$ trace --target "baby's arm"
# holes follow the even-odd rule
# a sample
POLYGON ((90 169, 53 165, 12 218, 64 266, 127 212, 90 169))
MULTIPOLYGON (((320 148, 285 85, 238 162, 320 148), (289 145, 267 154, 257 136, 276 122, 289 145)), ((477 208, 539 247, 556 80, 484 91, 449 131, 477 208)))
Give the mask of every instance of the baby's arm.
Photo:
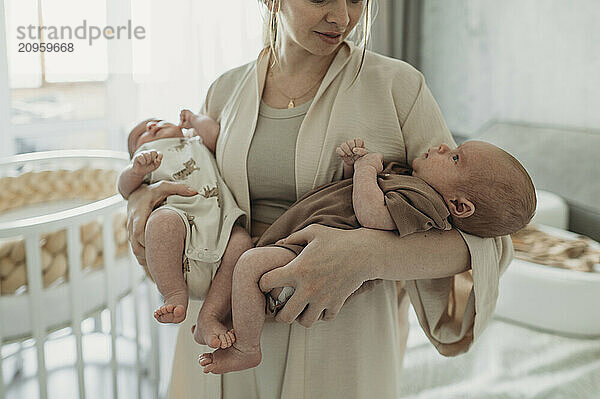
POLYGON ((366 154, 366 150, 360 149, 358 153, 364 155, 354 162, 353 191, 352 199, 355 214, 359 222, 363 227, 384 230, 395 230, 396 226, 386 206, 383 192, 378 185, 377 176, 383 170, 382 155, 377 153, 366 154))
POLYGON ((182 110, 180 116, 180 126, 187 129, 193 128, 196 134, 202 137, 203 143, 211 152, 215 153, 216 144, 220 131, 220 124, 205 115, 197 115, 188 110, 182 110))
POLYGON ((134 191, 142 184, 145 176, 155 170, 160 166, 163 156, 160 152, 154 150, 141 152, 134 157, 132 164, 122 171, 118 179, 118 189, 121 195, 127 200, 130 195, 134 191))
POLYGON ((354 138, 356 139, 349 140, 345 142, 336 148, 336 152, 342 159, 344 163, 343 166, 343 175, 342 179, 346 179, 353 176, 354 166, 354 162, 361 156, 354 153, 353 150, 356 148, 365 148, 364 141, 359 138, 354 138))

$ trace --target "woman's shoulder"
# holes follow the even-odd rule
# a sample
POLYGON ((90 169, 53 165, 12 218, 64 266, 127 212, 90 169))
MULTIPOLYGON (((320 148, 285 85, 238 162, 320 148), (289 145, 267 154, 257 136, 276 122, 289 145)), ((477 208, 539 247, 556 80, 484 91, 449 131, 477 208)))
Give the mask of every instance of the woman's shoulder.
MULTIPOLYGON (((374 87, 387 88, 395 98, 399 96, 406 99, 416 99, 425 84, 425 79, 422 73, 416 68, 407 62, 376 53, 367 49, 365 55, 360 74, 358 76, 357 81, 364 90, 370 90, 374 87)), ((362 48, 356 46, 353 52, 351 65, 354 65, 353 69, 357 70, 362 58, 362 48)), ((352 81, 355 73, 346 74, 352 81)))
POLYGON ((262 49, 257 58, 237 67, 231 69, 223 73, 216 79, 215 78, 214 84, 236 84, 240 82, 240 80, 247 76, 254 71, 257 65, 258 61, 265 53, 266 49, 262 49))
POLYGON ((234 85, 240 82, 240 80, 254 69, 258 61, 254 60, 247 63, 229 70, 221 74, 220 76, 216 78, 213 84, 221 86, 226 85, 234 85))
POLYGON ((214 80, 210 86, 205 103, 205 113, 214 119, 219 121, 219 116, 223 107, 237 91, 238 86, 249 79, 248 78, 255 70, 257 64, 257 60, 253 60, 240 66, 231 69, 223 73, 214 80))
MULTIPOLYGON (((379 77, 386 77, 392 79, 397 79, 412 80, 419 83, 423 77, 422 73, 416 68, 407 62, 402 60, 390 57, 368 50, 365 53, 365 58, 363 64, 363 68, 367 73, 364 75, 379 77)), ((362 56, 362 51, 357 51, 358 61, 362 56)))

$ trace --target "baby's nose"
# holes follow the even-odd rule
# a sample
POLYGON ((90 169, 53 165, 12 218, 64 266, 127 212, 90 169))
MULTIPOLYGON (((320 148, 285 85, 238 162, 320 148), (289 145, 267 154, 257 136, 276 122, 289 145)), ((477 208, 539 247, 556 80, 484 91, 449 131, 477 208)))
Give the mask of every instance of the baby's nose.
POLYGON ((441 144, 438 149, 438 151, 441 155, 442 154, 450 150, 450 148, 445 144, 441 144))
POLYGON ((162 128, 163 122, 160 120, 155 120, 147 123, 146 128, 147 131, 152 133, 159 129, 161 126, 162 128))

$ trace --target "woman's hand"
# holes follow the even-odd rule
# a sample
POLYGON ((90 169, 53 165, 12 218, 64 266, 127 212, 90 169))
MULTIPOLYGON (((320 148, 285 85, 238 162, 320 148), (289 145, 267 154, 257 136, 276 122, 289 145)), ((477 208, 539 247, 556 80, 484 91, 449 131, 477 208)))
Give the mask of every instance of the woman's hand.
POLYGON ((149 185, 143 185, 135 191, 129 196, 127 210, 127 226, 131 248, 141 266, 146 266, 145 251, 145 227, 150 213, 170 195, 191 196, 198 194, 195 190, 184 184, 167 181, 162 181, 149 185))
POLYGON ((278 243, 305 245, 301 253, 287 265, 273 270, 263 275, 260 281, 260 287, 263 292, 269 292, 272 288, 290 286, 295 288, 295 292, 276 316, 277 321, 290 323, 298 318, 299 323, 305 327, 309 327, 318 320, 324 311, 323 319, 328 321, 336 317, 347 298, 360 287, 363 282, 372 278, 369 263, 369 255, 373 252, 361 246, 361 229, 343 230, 316 224, 312 224, 282 240, 278 243))

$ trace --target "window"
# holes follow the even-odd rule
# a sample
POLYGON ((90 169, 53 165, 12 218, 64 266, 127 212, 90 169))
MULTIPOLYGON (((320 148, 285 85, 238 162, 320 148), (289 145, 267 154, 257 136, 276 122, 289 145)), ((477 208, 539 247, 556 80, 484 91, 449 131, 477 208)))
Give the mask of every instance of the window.
POLYGON ((103 118, 105 114, 105 83, 108 76, 106 42, 98 42, 90 46, 73 39, 74 32, 84 24, 101 26, 106 25, 106 0, 74 2, 67 0, 5 0, 6 9, 9 79, 11 103, 10 115, 11 123, 15 125, 22 125, 51 120, 75 120, 103 118), (41 45, 64 44, 73 43, 74 50, 70 52, 39 52, 31 51, 41 45), (63 34, 68 38, 56 40, 56 34, 63 34))
POLYGON ((262 23, 259 3, 254 0, 224 0, 217 2, 190 0, 167 2, 159 0, 0 0, 0 134, 0 157, 17 153, 55 149, 98 148, 125 150, 125 138, 132 123, 154 115, 177 122, 181 108, 199 110, 211 82, 225 71, 255 59, 262 46, 262 23), (76 29, 84 25, 102 27, 128 25, 143 27, 146 34, 143 39, 108 40, 102 37, 90 44, 89 39, 74 38, 76 29), (19 52, 19 46, 73 42, 74 52, 19 52))

